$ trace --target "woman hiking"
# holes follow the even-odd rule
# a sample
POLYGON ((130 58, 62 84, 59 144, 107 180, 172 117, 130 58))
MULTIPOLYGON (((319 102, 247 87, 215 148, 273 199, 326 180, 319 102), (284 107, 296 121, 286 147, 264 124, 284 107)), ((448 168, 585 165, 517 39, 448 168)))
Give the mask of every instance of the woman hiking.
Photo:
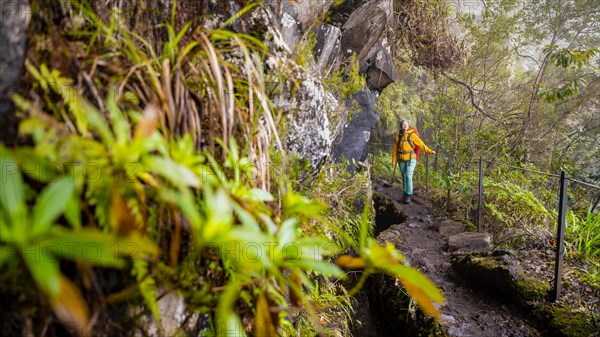
POLYGON ((415 148, 417 147, 429 154, 435 154, 435 152, 425 145, 416 133, 414 128, 411 128, 409 122, 403 119, 400 123, 400 132, 396 135, 392 155, 392 163, 395 168, 396 162, 399 162, 404 194, 403 203, 408 205, 411 201, 411 197, 413 194, 413 185, 412 180, 414 171, 417 161, 417 157, 415 153, 415 148))

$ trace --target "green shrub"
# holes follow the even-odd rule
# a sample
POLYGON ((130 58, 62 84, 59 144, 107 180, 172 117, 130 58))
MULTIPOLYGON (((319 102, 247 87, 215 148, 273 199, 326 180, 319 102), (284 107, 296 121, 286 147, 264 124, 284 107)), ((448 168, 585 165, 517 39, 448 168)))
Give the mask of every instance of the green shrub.
POLYGON ((566 238, 565 240, 569 254, 576 259, 584 261, 593 261, 600 262, 600 212, 592 212, 589 206, 585 217, 579 217, 572 211, 568 211, 566 215, 567 224, 566 227, 566 238))

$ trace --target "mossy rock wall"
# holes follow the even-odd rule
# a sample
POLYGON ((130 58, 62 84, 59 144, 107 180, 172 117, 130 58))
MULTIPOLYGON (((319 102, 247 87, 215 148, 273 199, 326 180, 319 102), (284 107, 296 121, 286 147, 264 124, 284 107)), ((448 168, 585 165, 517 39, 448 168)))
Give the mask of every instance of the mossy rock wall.
POLYGON ((375 237, 380 233, 389 228, 390 226, 404 222, 406 218, 406 215, 402 213, 390 199, 374 191, 373 196, 373 202, 376 212, 376 217, 375 221, 376 225, 374 232, 375 237))
POLYGON ((370 296, 369 300, 371 304, 378 307, 380 311, 385 315, 386 320, 391 326, 390 330, 394 331, 399 336, 430 337, 447 337, 447 334, 434 318, 428 317, 420 310, 416 304, 407 294, 397 279, 386 275, 374 275, 369 281, 368 287, 370 296))
POLYGON ((549 285, 527 278, 520 266, 510 255, 496 256, 467 255, 455 259, 453 266, 457 274, 463 277, 472 286, 504 300, 509 304, 513 304, 532 320, 543 331, 545 336, 554 337, 595 337, 600 336, 598 329, 593 323, 590 315, 568 306, 553 305, 548 302, 549 285))
POLYGON ((524 308, 528 308, 531 303, 546 300, 549 288, 547 284, 538 282, 527 278, 519 264, 512 258, 508 255, 498 256, 486 256, 468 255, 456 259, 453 266, 458 275, 462 276, 473 286, 487 291, 500 298, 508 299, 511 302, 515 303, 524 308))

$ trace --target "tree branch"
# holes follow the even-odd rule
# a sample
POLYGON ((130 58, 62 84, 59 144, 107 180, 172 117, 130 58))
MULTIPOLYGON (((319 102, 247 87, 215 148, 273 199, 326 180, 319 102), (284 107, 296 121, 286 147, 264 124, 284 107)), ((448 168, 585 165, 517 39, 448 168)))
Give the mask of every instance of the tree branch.
POLYGON ((518 51, 518 47, 515 46, 514 49, 515 53, 519 56, 523 58, 531 60, 536 63, 536 64, 539 68, 540 65, 538 61, 534 57, 527 55, 522 54, 518 51))
POLYGON ((496 117, 491 115, 482 109, 475 101, 475 96, 473 88, 469 85, 464 82, 461 81, 452 77, 446 73, 442 71, 442 75, 449 79, 451 81, 456 84, 458 84, 466 88, 469 92, 470 100, 473 107, 479 112, 485 116, 499 123, 500 122, 496 117))

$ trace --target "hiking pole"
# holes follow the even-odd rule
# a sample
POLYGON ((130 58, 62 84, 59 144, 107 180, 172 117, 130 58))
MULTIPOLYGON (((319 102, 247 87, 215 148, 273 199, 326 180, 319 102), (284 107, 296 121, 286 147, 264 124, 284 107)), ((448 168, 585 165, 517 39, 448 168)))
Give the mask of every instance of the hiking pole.
POLYGON ((396 168, 398 163, 396 162, 394 166, 394 168, 392 177, 392 181, 391 182, 393 188, 393 184, 395 175, 396 168))

